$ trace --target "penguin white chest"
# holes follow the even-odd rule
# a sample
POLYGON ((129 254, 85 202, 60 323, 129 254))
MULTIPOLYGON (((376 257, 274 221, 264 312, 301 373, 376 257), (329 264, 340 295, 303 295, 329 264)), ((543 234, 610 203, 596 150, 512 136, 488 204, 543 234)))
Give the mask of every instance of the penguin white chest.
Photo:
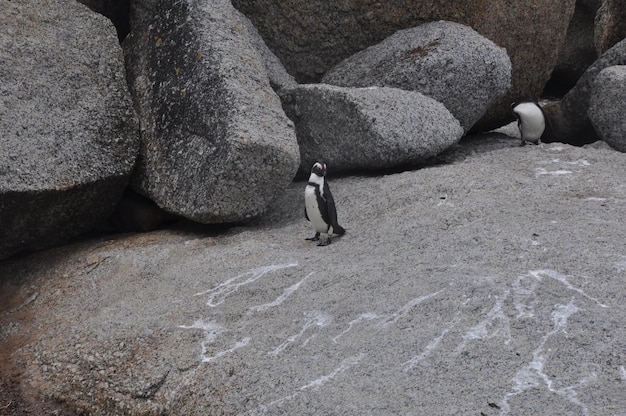
POLYGON ((522 121, 521 126, 521 134, 523 138, 527 140, 531 140, 535 141, 540 139, 545 129, 545 122, 542 115, 533 115, 532 119, 522 121))
POLYGON ((307 185, 305 189, 305 207, 307 215, 316 232, 325 233, 329 230, 329 226, 324 220, 321 213, 316 192, 316 188, 311 185, 307 185))

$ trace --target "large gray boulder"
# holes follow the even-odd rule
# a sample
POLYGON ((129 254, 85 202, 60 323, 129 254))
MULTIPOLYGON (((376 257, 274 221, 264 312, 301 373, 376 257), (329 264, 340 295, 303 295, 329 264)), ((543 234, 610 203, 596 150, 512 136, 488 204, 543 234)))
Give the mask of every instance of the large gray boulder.
POLYGON ((154 201, 166 211, 203 223, 213 223, 243 221, 262 214, 266 207, 291 181, 299 163, 298 148, 293 125, 283 112, 279 99, 270 86, 261 56, 254 46, 244 18, 227 0, 213 1, 147 1, 133 2, 132 31, 124 43, 125 54, 133 96, 142 124, 141 158, 132 181, 133 189, 154 201))
POLYGON ((121 41, 126 37, 130 30, 128 18, 130 7, 130 2, 126 0, 76 0, 84 4, 93 10, 105 16, 111 20, 115 26, 117 30, 119 40, 121 41))
POLYGON ((260 221, 216 236, 182 228, 96 239, 0 263, 0 375, 24 394, 13 396, 13 403, 35 415, 54 414, 39 410, 47 401, 65 415, 400 415, 621 415, 626 408, 624 346, 626 335, 624 208, 626 189, 617 178, 623 178, 626 156, 601 143, 583 148, 559 144, 519 147, 519 140, 493 135, 461 141, 448 164, 396 174, 331 178, 331 187, 346 235, 323 248, 303 239, 312 233, 303 216, 304 182, 292 183, 260 221))
POLYGON ((572 89, 559 101, 551 102, 542 107, 550 120, 552 129, 551 137, 547 137, 544 141, 559 141, 576 145, 581 145, 593 142, 599 139, 587 115, 591 93, 597 75, 605 68, 616 65, 626 65, 626 38, 607 51, 590 66, 572 89))
POLYGON ((274 90, 278 92, 283 89, 297 87, 297 83, 294 77, 287 72, 279 58, 270 50, 254 25, 248 18, 242 15, 242 19, 251 37, 251 40, 254 46, 260 54, 271 85, 274 90))
POLYGON ((569 24, 566 37, 559 52, 558 61, 553 70, 550 80, 546 87, 543 95, 562 96, 575 85, 584 72, 599 56, 594 45, 594 21, 600 0, 577 0, 575 10, 569 24))
POLYGON ((0 259, 24 249, 35 249, 55 244, 88 230, 111 214, 128 181, 138 153, 138 127, 125 79, 123 55, 113 26, 109 20, 72 0, 35 0, 26 2, 0 1, 0 259))
POLYGON ((379 43, 359 52, 343 61, 327 72, 322 81, 329 84, 352 87, 385 86, 420 92, 444 104, 449 111, 458 119, 466 132, 483 116, 486 110, 511 87, 511 63, 506 51, 467 26, 451 22, 440 21, 425 24, 409 29, 399 31, 379 43))
POLYGON ((575 0, 523 0, 512 5, 511 0, 493 0, 488 5, 482 0, 459 1, 455 0, 421 1, 409 0, 344 0, 339 2, 323 0, 233 0, 233 4, 251 19, 269 46, 283 62, 287 70, 300 82, 318 81, 330 68, 357 52, 381 41, 399 30, 410 28, 429 21, 445 20, 457 22, 471 27, 484 36, 508 51, 512 65, 511 89, 490 109, 477 128, 491 129, 513 119, 509 105, 523 97, 538 97, 551 76, 575 6, 575 0))
POLYGON ((459 123, 442 104, 417 92, 384 87, 358 88, 347 88, 320 84, 300 85, 282 96, 287 114, 295 121, 301 157, 300 172, 308 172, 315 161, 321 160, 327 163, 331 172, 383 169, 418 163, 441 152, 459 141, 464 133, 459 123))
POLYGON ((614 45, 626 37, 626 0, 577 0, 574 13, 570 22, 566 38, 560 50, 558 63, 554 69, 551 79, 544 94, 556 96, 562 96, 570 90, 588 67, 592 65, 595 60, 614 45))
POLYGON ((596 15, 595 21, 594 40, 595 46, 598 54, 604 53, 614 45, 626 37, 626 0, 602 0, 601 5, 596 15))
POLYGON ((614 148, 622 152, 626 152, 626 66, 614 66, 603 69, 596 77, 591 94, 588 115, 595 129, 598 133, 601 139, 614 148))

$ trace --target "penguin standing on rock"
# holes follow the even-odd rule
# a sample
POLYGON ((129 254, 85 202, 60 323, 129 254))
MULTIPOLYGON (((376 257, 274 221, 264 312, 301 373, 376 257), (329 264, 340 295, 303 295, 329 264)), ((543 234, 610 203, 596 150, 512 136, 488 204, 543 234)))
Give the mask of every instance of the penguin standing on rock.
POLYGON ((518 120, 518 125, 521 135, 521 145, 523 146, 528 142, 535 144, 539 144, 542 136, 546 128, 546 118, 544 112, 537 102, 528 101, 517 103, 513 103, 511 107, 513 112, 518 120))
POLYGON ((305 189, 305 218, 310 221, 316 233, 313 237, 305 239, 312 241, 319 241, 321 233, 326 233, 327 237, 325 241, 321 241, 317 246, 323 246, 331 244, 331 234, 344 235, 345 229, 338 224, 336 208, 328 183, 325 179, 326 171, 326 164, 321 162, 317 162, 312 167, 311 174, 305 189))

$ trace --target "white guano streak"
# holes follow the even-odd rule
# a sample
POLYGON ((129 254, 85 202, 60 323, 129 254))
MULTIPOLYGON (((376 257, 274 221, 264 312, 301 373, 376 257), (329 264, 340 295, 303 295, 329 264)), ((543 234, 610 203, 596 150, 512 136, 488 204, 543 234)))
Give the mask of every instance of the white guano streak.
POLYGON ((272 302, 256 306, 250 307, 248 311, 249 315, 255 312, 263 312, 269 309, 280 305, 291 295, 298 290, 298 288, 315 272, 311 272, 305 277, 301 280, 293 285, 285 289, 283 293, 272 302))
POLYGON ((297 266, 299 263, 288 263, 290 264, 271 265, 254 269, 236 276, 209 290, 197 293, 193 296, 209 295, 207 301, 207 305, 213 307, 217 306, 223 303, 228 296, 235 292, 241 287, 254 282, 270 272, 297 266))

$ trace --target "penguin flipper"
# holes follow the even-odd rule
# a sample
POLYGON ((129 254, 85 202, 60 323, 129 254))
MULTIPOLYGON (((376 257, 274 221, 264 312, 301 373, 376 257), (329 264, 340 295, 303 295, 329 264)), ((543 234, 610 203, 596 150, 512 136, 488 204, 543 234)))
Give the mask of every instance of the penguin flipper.
POLYGON ((307 221, 311 221, 310 220, 308 216, 307 209, 306 211, 306 207, 305 205, 304 211, 304 215, 307 221))
POLYGON ((324 194, 326 198, 326 206, 327 214, 325 220, 328 224, 332 226, 334 234, 342 235, 345 233, 345 229, 338 224, 336 208, 332 194, 326 182, 324 184, 324 194))

